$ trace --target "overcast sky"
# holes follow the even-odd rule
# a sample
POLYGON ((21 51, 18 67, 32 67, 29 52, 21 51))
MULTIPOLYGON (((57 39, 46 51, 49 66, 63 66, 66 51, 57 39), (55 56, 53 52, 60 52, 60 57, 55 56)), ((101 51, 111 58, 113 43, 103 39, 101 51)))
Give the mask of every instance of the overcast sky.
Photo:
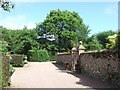
POLYGON ((91 35, 96 33, 108 30, 117 30, 118 26, 118 2, 23 2, 15 2, 15 9, 10 12, 2 11, 4 10, 0 9, 0 25, 1 25, 7 28, 14 29, 21 29, 25 26, 26 26, 30 29, 34 28, 36 26, 36 22, 37 23, 43 22, 47 15, 48 13, 49 15, 50 10, 56 10, 58 9, 63 10, 74 11, 78 13, 83 20, 85 24, 89 26, 89 29, 91 29, 90 35, 91 33, 91 35))

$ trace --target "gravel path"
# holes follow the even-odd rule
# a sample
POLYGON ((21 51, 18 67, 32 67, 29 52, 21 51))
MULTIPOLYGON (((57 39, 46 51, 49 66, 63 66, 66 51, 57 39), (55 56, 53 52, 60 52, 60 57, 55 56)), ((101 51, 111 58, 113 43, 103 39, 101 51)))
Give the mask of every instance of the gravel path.
POLYGON ((91 78, 86 76, 82 74, 76 74, 69 72, 67 72, 61 68, 59 65, 55 64, 51 63, 53 62, 30 62, 27 64, 22 68, 15 68, 15 71, 11 78, 11 80, 12 84, 11 84, 10 88, 109 88, 110 86, 105 83, 102 82, 91 78))

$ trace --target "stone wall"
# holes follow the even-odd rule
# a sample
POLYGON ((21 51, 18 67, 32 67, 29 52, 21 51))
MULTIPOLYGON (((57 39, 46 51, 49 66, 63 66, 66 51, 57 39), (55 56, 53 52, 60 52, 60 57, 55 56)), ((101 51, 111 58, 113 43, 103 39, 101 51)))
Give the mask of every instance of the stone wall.
POLYGON ((64 54, 66 53, 60 53, 58 54, 57 55, 57 63, 71 63, 72 61, 72 55, 69 53, 64 54))
POLYGON ((73 66, 77 63, 75 63, 76 61, 74 60, 79 60, 79 62, 78 62, 80 67, 79 68, 81 69, 82 73, 85 73, 96 78, 99 78, 103 80, 104 81, 109 81, 117 85, 118 84, 120 84, 119 79, 119 74, 120 74, 118 70, 119 70, 118 66, 119 66, 118 50, 103 50, 105 51, 100 51, 88 52, 84 52, 79 55, 78 53, 74 54, 70 54, 72 53, 67 54, 63 53, 57 54, 57 62, 60 63, 64 64, 67 63, 73 64, 73 66))
POLYGON ((113 82, 114 83, 118 84, 119 75, 118 70, 118 50, 107 50, 109 51, 105 50, 107 51, 92 52, 85 52, 80 54, 80 57, 79 62, 81 67, 82 73, 86 73, 97 78, 101 78, 103 80, 109 80, 113 82))
POLYGON ((77 62, 77 61, 79 58, 79 53, 73 53, 75 54, 67 53, 60 53, 58 54, 57 55, 57 63, 61 63, 65 65, 66 64, 68 63, 70 65, 71 69, 74 69, 75 66, 74 66, 77 62))

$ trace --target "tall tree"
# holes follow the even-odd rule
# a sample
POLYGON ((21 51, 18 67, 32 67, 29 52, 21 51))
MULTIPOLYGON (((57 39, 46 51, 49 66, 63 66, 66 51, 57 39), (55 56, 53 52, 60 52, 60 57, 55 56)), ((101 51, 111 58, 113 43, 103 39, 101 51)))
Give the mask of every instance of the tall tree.
MULTIPOLYGON (((71 42, 76 42, 76 39, 79 41, 80 40, 82 40, 83 41, 86 36, 87 36, 89 32, 88 27, 84 24, 82 19, 79 15, 79 14, 73 11, 74 12, 66 11, 68 10, 63 11, 58 9, 59 10, 53 10, 49 12, 51 13, 49 13, 44 21, 44 22, 41 23, 37 25, 36 29, 39 35, 43 35, 41 34, 46 33, 50 32, 50 33, 55 35, 57 42, 56 46, 57 45, 59 49, 59 51, 61 51, 60 48, 62 48, 66 49, 66 44, 70 45, 70 44, 74 44, 71 42), (63 42, 66 42, 68 43, 64 43, 64 44, 63 46, 63 42), (75 40, 74 37, 76 37, 76 38, 75 40)), ((69 48, 70 50, 72 45, 69 48)))

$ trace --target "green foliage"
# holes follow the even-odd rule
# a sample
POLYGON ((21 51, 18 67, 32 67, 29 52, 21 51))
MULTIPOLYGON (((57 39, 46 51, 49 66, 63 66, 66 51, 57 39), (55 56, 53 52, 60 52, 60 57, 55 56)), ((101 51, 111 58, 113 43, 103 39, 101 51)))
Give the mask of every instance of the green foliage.
POLYGON ((0 43, 0 52, 3 52, 5 53, 9 50, 7 49, 8 43, 6 41, 1 40, 0 43))
MULTIPOLYGON (((56 43, 54 43, 55 47, 57 48, 54 48, 60 52, 72 50, 71 49, 74 44, 76 44, 76 40, 78 42, 80 40, 84 41, 84 38, 87 37, 87 36, 89 32, 88 27, 84 24, 82 18, 77 14, 79 13, 73 12, 75 11, 71 12, 66 10, 64 11, 57 9, 59 10, 51 10, 49 14, 47 16, 45 20, 41 23, 37 25, 36 30, 37 31, 39 35, 43 35, 42 34, 50 32, 51 34, 55 35, 56 39, 56 43)), ((46 43, 45 41, 44 44, 46 43)))
POLYGON ((11 77, 12 75, 15 71, 15 70, 11 64, 9 64, 9 73, 11 77))
POLYGON ((109 41, 110 42, 106 44, 106 48, 108 49, 113 48, 115 48, 116 44, 117 40, 116 42, 117 38, 117 34, 113 34, 115 35, 109 36, 107 38, 109 41))
POLYGON ((2 36, 7 43, 8 43, 8 48, 7 46, 8 50, 8 51, 19 54, 25 54, 29 51, 27 50, 35 49, 39 48, 39 45, 37 41, 36 40, 37 35, 38 36, 35 30, 30 30, 26 29, 20 30, 8 30, 4 28, 0 28, 0 29, 2 32, 3 36, 2 36))
MULTIPOLYGON (((119 51, 120 49, 120 29, 117 34, 116 42, 115 49, 116 47, 119 51)), ((120 57, 120 52, 119 55, 120 57)))
MULTIPOLYGON (((47 50, 50 57, 54 59, 56 51, 57 52, 70 52, 73 46, 78 47, 78 42, 81 41, 83 42, 86 49, 89 50, 97 50, 104 49, 106 48, 106 44, 110 42, 109 41, 107 38, 107 37, 115 34, 117 32, 110 31, 112 30, 99 33, 91 37, 88 37, 89 31, 90 33, 89 27, 84 24, 83 20, 79 15, 79 14, 73 11, 74 12, 66 11, 68 10, 63 11, 58 9, 59 10, 51 10, 50 12, 47 16, 45 20, 41 23, 37 25, 36 29, 29 30, 25 26, 23 30, 9 30, 5 28, 1 27, 0 28, 0 32, 2 32, 1 37, 2 35, 3 39, 0 38, 1 43, 5 42, 2 44, 2 48, 0 48, 0 51, 7 52, 7 51, 18 54, 24 54, 26 55, 29 50, 34 50, 45 49, 47 50), (52 42, 45 40, 36 40, 37 36, 40 35, 48 33, 48 32, 54 35, 55 36, 55 40, 56 41, 52 42)), ((52 60, 51 58, 50 60, 52 60)))
POLYGON ((11 11, 9 10, 14 8, 14 4, 12 4, 10 0, 0 0, 0 7, 4 9, 2 10, 9 11, 11 11))
POLYGON ((40 62, 44 62, 49 60, 49 56, 47 50, 29 50, 27 56, 29 61, 35 61, 40 62))
POLYGON ((56 56, 54 55, 49 55, 49 60, 52 61, 56 61, 56 56))
POLYGON ((106 47, 106 43, 109 43, 109 40, 106 38, 109 36, 111 36, 115 34, 117 32, 115 32, 111 30, 107 31, 101 32, 97 34, 96 35, 96 36, 98 40, 100 43, 101 44, 103 45, 103 49, 107 48, 106 47))
POLYGON ((8 43, 4 39, 3 37, 5 32, 4 30, 7 30, 3 28, 0 28, 0 52, 5 53, 8 51, 8 48, 7 48, 8 47, 8 43), (4 29, 4 30, 3 29, 4 29))
POLYGON ((10 59, 8 55, 3 55, 2 58, 2 85, 3 87, 8 86, 10 82, 9 77, 10 79, 10 68, 9 64, 10 66, 9 61, 10 59))
POLYGON ((9 52, 12 52, 18 54, 27 54, 27 53, 29 50, 46 49, 51 57, 54 57, 56 52, 66 52, 70 51, 73 46, 76 45, 77 47, 77 42, 80 40, 84 41, 87 36, 89 32, 88 27, 84 24, 82 18, 77 14, 79 13, 73 12, 75 11, 71 12, 66 10, 65 11, 57 10, 52 10, 48 15, 44 21, 40 24, 38 24, 35 30, 29 30, 26 28, 25 28, 22 30, 8 30, 5 28, 0 27, 0 31, 2 31, 2 36, 3 38, 8 44, 7 48, 9 52), (49 32, 54 35, 55 35, 56 41, 54 42, 43 41, 39 41, 39 44, 38 41, 36 39, 39 33, 39 35, 42 35, 44 33, 46 33, 49 32))
POLYGON ((100 44, 95 36, 92 36, 87 38, 86 37, 86 41, 84 45, 87 50, 98 50, 102 49, 102 44, 100 44))
POLYGON ((13 54, 15 55, 11 55, 12 59, 10 62, 11 65, 15 67, 23 67, 24 65, 23 59, 23 55, 13 54))
MULTIPOLYGON (((77 38, 77 33, 73 31, 63 31, 60 36, 61 38, 60 38, 60 43, 61 43, 61 50, 62 50, 62 48, 65 49, 64 51, 68 51, 72 49, 74 44, 76 44, 78 40, 78 38, 77 38)), ((63 52, 63 51, 62 52, 63 52)))

